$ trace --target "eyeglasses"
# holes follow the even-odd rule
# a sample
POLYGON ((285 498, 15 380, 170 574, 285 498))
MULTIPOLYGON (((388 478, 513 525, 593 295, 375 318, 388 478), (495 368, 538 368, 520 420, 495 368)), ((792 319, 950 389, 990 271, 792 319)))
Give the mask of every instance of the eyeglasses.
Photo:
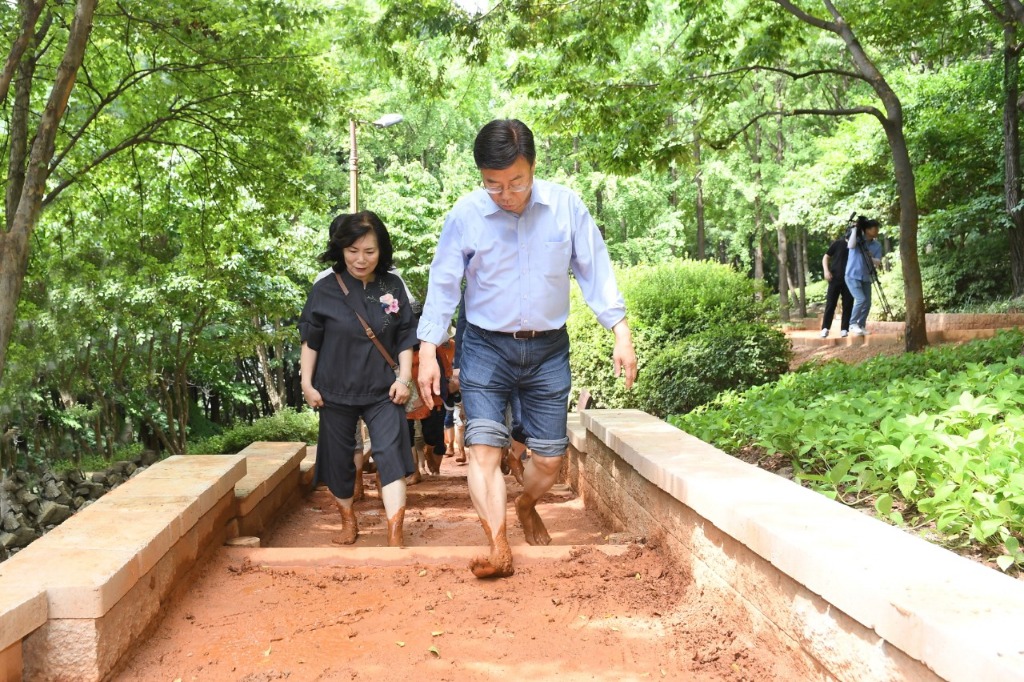
POLYGON ((498 195, 507 190, 511 193, 522 193, 531 189, 532 183, 528 184, 522 185, 510 185, 504 188, 484 185, 483 188, 489 195, 498 195))

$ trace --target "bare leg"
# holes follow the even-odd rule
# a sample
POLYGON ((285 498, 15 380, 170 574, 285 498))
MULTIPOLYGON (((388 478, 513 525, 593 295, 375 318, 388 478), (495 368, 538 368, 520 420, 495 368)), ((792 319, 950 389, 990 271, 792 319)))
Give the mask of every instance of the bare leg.
POLYGON ((422 480, 421 467, 421 461, 420 450, 418 446, 412 445, 412 455, 416 468, 415 472, 409 475, 405 478, 405 482, 409 485, 414 485, 420 483, 422 480))
POLYGON ((524 480, 524 466, 522 458, 522 454, 526 451, 526 446, 518 441, 512 440, 507 455, 507 464, 513 475, 519 484, 523 484, 524 480))
POLYGON ((355 486, 354 490, 353 501, 361 501, 364 496, 363 473, 363 468, 368 458, 367 454, 363 451, 360 443, 357 443, 357 448, 354 455, 355 469, 355 486))
POLYGON ((445 458, 454 454, 454 445, 455 431, 454 426, 444 428, 444 438, 446 450, 444 454, 445 458))
POLYGON ((506 533, 506 485, 499 468, 501 453, 501 448, 479 445, 468 446, 469 462, 467 477, 470 495, 490 545, 490 556, 474 558, 469 565, 472 571, 477 578, 509 576, 513 574, 512 556, 506 533))
POLYGON ((466 447, 464 443, 465 433, 465 425, 457 423, 455 427, 455 440, 454 444, 455 460, 458 463, 466 463, 466 447))
POLYGON ((444 455, 442 454, 439 455, 434 453, 432 446, 426 445, 424 447, 424 455, 427 462, 430 473, 434 475, 439 475, 442 460, 444 455))
POLYGON ((353 506, 353 498, 343 499, 335 498, 335 501, 341 515, 342 521, 342 531, 339 537, 332 539, 332 542, 336 544, 349 545, 355 543, 358 533, 358 526, 353 506))
POLYGON ((381 490, 381 495, 387 517, 388 535, 388 543, 390 547, 400 547, 404 546, 403 530, 404 518, 406 507, 406 483, 404 478, 384 486, 381 490))
POLYGON ((530 458, 524 468, 524 484, 523 492, 515 501, 515 507, 527 541, 530 545, 549 545, 551 538, 535 507, 537 502, 554 485, 561 467, 563 456, 553 457, 540 456, 535 453, 530 458))

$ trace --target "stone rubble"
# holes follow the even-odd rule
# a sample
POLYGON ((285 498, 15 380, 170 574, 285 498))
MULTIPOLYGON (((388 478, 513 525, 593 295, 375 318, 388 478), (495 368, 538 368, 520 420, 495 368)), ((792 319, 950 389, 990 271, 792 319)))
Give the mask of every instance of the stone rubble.
POLYGON ((4 476, 0 489, 0 562, 5 560, 111 490, 160 459, 156 452, 147 450, 134 459, 114 463, 105 470, 87 474, 79 470, 56 473, 46 468, 41 475, 34 475, 24 471, 17 471, 4 476))

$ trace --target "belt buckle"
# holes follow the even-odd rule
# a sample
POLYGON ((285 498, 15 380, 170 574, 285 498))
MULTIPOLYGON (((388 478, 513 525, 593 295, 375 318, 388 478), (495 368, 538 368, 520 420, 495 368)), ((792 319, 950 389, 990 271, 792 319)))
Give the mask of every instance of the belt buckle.
POLYGON ((516 340, 527 340, 532 338, 536 332, 519 330, 512 333, 512 337, 516 340))

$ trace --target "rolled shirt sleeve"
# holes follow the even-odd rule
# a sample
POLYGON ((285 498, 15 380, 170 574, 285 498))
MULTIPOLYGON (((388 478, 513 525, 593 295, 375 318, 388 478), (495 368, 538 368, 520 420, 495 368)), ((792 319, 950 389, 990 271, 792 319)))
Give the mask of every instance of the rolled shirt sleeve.
POLYGON ((318 296, 316 289, 313 289, 308 296, 300 317, 298 325, 300 336, 300 343, 305 343, 311 349, 319 352, 322 346, 324 334, 324 323, 322 317, 314 312, 315 306, 314 297, 318 296))

